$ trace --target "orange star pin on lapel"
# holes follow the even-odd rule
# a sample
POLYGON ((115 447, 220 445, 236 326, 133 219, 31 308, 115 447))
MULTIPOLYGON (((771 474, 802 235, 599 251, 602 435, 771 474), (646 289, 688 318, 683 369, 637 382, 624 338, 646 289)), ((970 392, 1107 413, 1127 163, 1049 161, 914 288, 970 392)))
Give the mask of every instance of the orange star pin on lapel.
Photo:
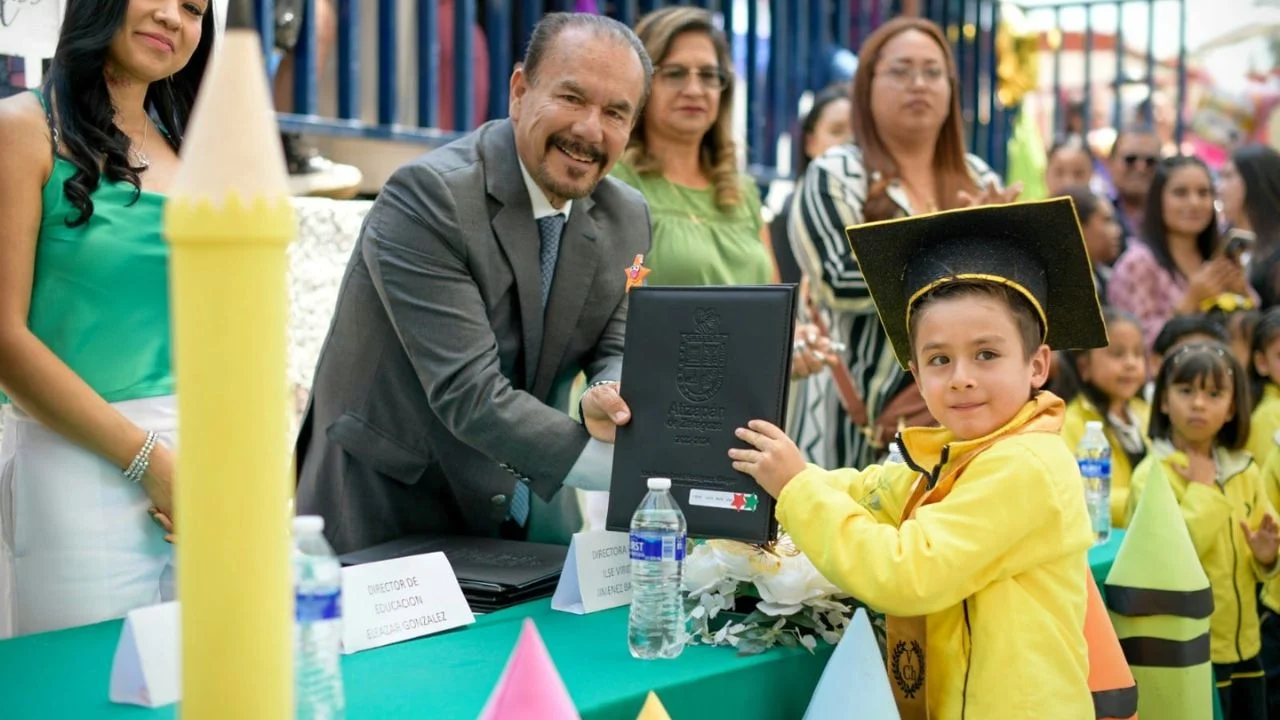
POLYGON ((625 290, 627 293, 634 287, 643 286, 645 277, 650 273, 650 269, 643 266, 644 258, 644 254, 637 254, 634 258, 632 263, 625 271, 627 278, 625 290))

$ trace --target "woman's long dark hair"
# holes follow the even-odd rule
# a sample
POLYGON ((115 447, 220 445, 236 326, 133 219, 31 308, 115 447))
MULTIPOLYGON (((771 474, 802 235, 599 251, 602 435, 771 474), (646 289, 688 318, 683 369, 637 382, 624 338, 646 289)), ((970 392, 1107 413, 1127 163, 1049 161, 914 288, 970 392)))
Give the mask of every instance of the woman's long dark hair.
MULTIPOLYGON (((92 196, 104 176, 111 182, 125 181, 142 190, 137 168, 131 167, 129 160, 130 139, 114 122, 115 110, 111 101, 104 73, 110 43, 124 21, 130 0, 70 0, 66 8, 58 44, 44 87, 57 130, 56 148, 77 170, 64 186, 65 197, 80 213, 66 222, 73 227, 88 222, 94 211, 92 196)), ((169 78, 150 84, 144 104, 175 151, 179 148, 211 50, 215 32, 212 0, 202 18, 202 38, 187 65, 169 78)))
MULTIPOLYGON (((1143 220, 1143 233, 1146 243, 1160 265, 1174 277, 1182 276, 1181 272, 1173 258, 1168 245, 1168 233, 1164 219, 1164 205, 1163 192, 1173 174, 1183 167, 1196 167, 1202 170, 1212 186, 1212 174, 1204 161, 1194 156, 1175 156, 1164 159, 1157 165, 1148 194, 1148 204, 1143 220)), ((1202 259, 1208 262, 1219 246, 1219 232, 1216 218, 1211 217, 1209 224, 1197 235, 1196 246, 1202 259)))

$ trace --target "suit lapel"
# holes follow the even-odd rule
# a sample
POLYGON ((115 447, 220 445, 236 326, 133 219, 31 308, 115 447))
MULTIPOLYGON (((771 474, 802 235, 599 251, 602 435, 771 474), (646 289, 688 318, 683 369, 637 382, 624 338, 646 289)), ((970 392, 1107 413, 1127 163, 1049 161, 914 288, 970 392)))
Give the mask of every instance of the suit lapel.
POLYGON ((483 141, 487 193, 502 205, 491 221, 493 231, 512 270, 518 299, 524 349, 525 389, 532 391, 540 357, 543 331, 543 317, 539 255, 540 249, 537 226, 532 216, 532 207, 519 165, 514 139, 514 129, 509 120, 496 121, 483 141))

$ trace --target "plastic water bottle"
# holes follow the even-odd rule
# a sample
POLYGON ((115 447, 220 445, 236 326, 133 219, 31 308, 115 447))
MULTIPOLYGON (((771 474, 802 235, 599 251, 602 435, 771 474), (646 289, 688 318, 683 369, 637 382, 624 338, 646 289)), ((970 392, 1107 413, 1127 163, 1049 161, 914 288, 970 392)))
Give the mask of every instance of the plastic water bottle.
POLYGON ((1109 539, 1111 528, 1110 493, 1111 487, 1111 447, 1104 433, 1102 423, 1098 421, 1088 421, 1085 434, 1076 450, 1076 458, 1083 481, 1087 506, 1091 522, 1096 538, 1095 544, 1103 544, 1109 539))
POLYGON ((633 516, 630 528, 631 577, 633 596, 628 630, 630 651, 633 657, 640 659, 671 659, 679 656, 685 644, 685 630, 682 583, 682 572, 687 539, 687 525, 682 512, 670 494, 671 480, 666 478, 650 478, 647 483, 649 490, 633 516))
POLYGON ((340 664, 342 635, 341 606, 341 565, 334 552, 323 536, 324 520, 317 516, 298 516, 293 521, 294 539, 293 562, 295 589, 295 717, 299 720, 341 720, 345 715, 345 703, 340 664))

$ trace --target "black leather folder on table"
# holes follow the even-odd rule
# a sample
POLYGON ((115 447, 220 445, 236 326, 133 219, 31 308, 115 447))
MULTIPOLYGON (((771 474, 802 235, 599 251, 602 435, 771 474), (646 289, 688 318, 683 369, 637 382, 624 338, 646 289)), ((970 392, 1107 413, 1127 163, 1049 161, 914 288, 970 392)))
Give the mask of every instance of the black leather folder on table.
POLYGON ((568 551, 566 546, 523 542, 492 538, 457 536, 408 536, 390 542, 341 555, 339 559, 344 566, 356 565, 442 551, 448 560, 471 607, 474 612, 490 612, 524 602, 553 595, 568 551))
POLYGON ((777 533, 773 499, 748 476, 733 470, 727 451, 732 447, 748 447, 733 434, 751 419, 763 419, 782 427, 787 402, 795 317, 796 286, 639 287, 631 291, 620 389, 632 413, 632 420, 617 431, 606 529, 627 532, 633 514, 646 493, 648 477, 670 477, 673 496, 686 517, 690 536, 733 539, 756 543, 769 542, 777 533))

